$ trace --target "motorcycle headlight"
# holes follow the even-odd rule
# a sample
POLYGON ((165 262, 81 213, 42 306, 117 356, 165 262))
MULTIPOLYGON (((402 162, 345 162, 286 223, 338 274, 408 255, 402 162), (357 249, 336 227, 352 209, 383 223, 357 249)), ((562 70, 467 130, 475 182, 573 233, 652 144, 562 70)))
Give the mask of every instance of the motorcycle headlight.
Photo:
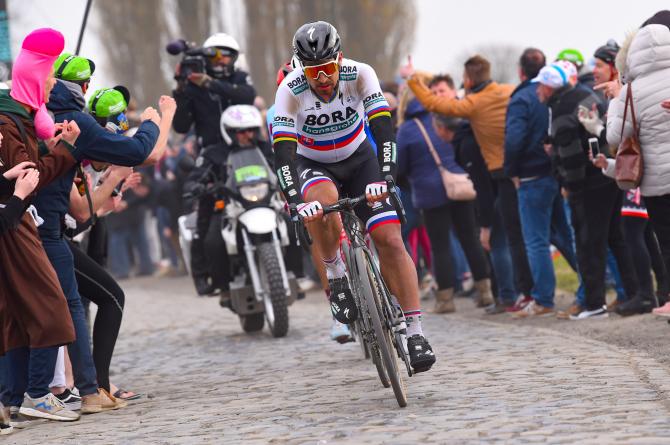
POLYGON ((240 194, 244 200, 251 202, 256 202, 265 199, 269 191, 269 185, 266 183, 257 183, 259 184, 242 186, 239 189, 240 194))

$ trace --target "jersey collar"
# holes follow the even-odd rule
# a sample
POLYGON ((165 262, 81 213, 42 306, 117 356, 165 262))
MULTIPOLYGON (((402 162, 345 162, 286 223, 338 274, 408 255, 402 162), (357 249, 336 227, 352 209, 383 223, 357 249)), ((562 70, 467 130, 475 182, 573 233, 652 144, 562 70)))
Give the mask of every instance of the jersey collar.
POLYGON ((326 101, 324 101, 320 95, 314 90, 310 87, 309 87, 312 92, 317 98, 319 100, 322 102, 327 103, 331 103, 335 99, 338 97, 339 91, 340 82, 339 81, 334 89, 332 96, 326 101))

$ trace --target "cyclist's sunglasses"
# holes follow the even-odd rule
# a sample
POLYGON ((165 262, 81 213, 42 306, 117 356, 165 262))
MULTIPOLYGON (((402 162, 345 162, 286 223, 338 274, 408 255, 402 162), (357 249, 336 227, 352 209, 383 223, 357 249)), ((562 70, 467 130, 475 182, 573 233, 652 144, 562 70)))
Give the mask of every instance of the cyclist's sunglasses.
POLYGON ((256 128, 251 127, 249 128, 243 128, 235 129, 234 132, 237 133, 242 133, 255 132, 256 130, 256 128))
POLYGON ((303 66, 303 70, 306 77, 316 80, 322 72, 326 77, 332 77, 339 69, 339 65, 337 60, 332 60, 322 64, 311 66, 303 66))

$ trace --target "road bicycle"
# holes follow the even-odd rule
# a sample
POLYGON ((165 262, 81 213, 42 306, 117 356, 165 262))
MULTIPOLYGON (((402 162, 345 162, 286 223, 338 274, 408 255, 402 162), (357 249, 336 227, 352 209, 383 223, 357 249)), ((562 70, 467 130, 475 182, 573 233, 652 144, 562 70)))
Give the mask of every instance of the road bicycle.
MULTIPOLYGON (((374 363, 383 386, 392 388, 399 406, 404 408, 407 404, 406 386, 401 371, 403 363, 409 377, 413 375, 407 348, 405 317, 395 296, 391 294, 381 274, 378 261, 372 243, 366 240, 365 226, 353 211, 359 205, 367 205, 367 198, 363 195, 355 198, 344 198, 331 205, 323 207, 323 214, 340 213, 347 239, 341 244, 352 293, 358 309, 358 319, 350 325, 356 340, 360 342, 364 355, 374 363)), ((387 177, 387 181, 390 198, 402 222, 405 222, 404 210, 398 196, 398 191, 391 177, 387 177)), ((300 218, 295 218, 298 230, 302 231, 301 238, 310 240, 300 218)))

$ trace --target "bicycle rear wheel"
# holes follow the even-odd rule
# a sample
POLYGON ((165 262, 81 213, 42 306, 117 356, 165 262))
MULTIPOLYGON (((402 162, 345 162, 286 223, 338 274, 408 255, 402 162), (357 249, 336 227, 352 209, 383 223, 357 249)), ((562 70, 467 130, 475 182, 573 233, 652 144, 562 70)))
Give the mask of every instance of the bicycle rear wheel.
POLYGON ((397 401, 400 407, 405 407, 407 403, 406 387, 398 366, 396 353, 393 349, 392 333, 382 306, 382 298, 383 286, 377 282, 376 273, 371 269, 375 266, 363 249, 355 249, 355 256, 357 272, 360 280, 363 299, 362 304, 366 306, 371 320, 377 346, 381 356, 384 367, 392 386, 397 401))

